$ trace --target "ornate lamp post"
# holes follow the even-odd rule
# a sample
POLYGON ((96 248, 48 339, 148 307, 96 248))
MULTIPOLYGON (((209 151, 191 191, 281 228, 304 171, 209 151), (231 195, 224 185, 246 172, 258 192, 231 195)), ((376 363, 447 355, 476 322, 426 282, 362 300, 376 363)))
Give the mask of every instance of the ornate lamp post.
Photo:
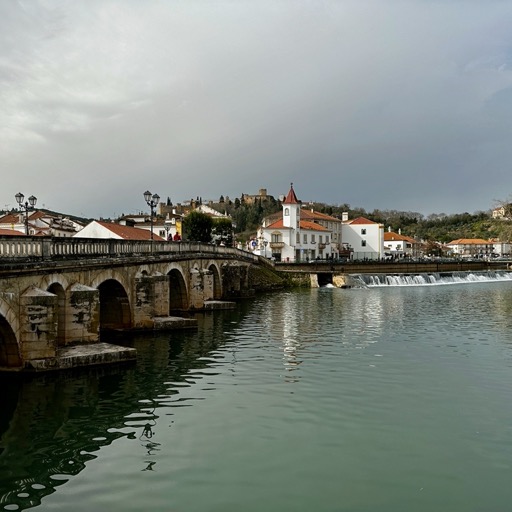
POLYGON ((153 194, 149 191, 145 191, 143 195, 146 202, 150 208, 150 224, 151 232, 150 239, 153 240, 153 219, 156 206, 159 204, 160 195, 159 197, 156 193, 154 194, 153 194))
POLYGON ((171 222, 168 218, 164 223, 164 227, 166 232, 166 239, 168 242, 169 238, 169 233, 171 226, 171 222))
POLYGON ((33 195, 28 198, 28 200, 23 203, 25 196, 19 191, 15 196, 16 200, 20 207, 25 209, 25 231, 26 235, 29 235, 28 212, 33 209, 38 199, 33 195))

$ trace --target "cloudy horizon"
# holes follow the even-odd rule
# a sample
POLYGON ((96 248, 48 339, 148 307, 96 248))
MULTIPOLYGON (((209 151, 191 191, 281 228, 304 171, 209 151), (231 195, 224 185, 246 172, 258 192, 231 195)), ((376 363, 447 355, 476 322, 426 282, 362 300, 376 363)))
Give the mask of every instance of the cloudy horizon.
POLYGON ((487 210, 510 198, 509 175, 512 98, 512 3, 500 1, 415 0, 221 1, 96 0, 69 2, 62 0, 0 0, 0 94, 0 164, 2 171, 0 207, 16 207, 15 193, 38 196, 38 206, 79 216, 107 217, 147 210, 142 194, 146 189, 176 203, 200 196, 205 200, 256 194, 262 187, 276 197, 287 192, 291 181, 300 200, 356 207, 446 214, 487 210))

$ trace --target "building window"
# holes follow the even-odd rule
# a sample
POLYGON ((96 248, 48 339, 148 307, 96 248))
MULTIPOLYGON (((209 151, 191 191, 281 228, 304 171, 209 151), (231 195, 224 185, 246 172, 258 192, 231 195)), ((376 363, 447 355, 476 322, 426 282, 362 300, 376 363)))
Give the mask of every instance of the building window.
MULTIPOLYGON (((311 237, 311 243, 315 243, 316 242, 316 238, 314 234, 312 234, 311 237)), ((320 237, 320 242, 321 240, 321 235, 320 237)))
POLYGON ((362 247, 366 247, 366 240, 361 240, 361 245, 362 247))
POLYGON ((296 235, 296 244, 300 244, 300 235, 298 232, 296 235))
POLYGON ((364 227, 362 230, 361 228, 361 233, 362 235, 366 235, 366 230, 364 227))
POLYGON ((303 243, 305 244, 309 243, 307 241, 307 234, 304 234, 303 237, 303 243))
POLYGON ((271 242, 273 243, 277 243, 281 242, 281 234, 271 234, 271 242))
POLYGON ((290 215, 289 208, 285 208, 284 213, 285 216, 289 216, 290 215))
POLYGON ((328 245, 329 241, 329 235, 326 235, 326 242, 328 245))
POLYGON ((320 244, 323 243, 323 235, 319 235, 319 242, 320 244))

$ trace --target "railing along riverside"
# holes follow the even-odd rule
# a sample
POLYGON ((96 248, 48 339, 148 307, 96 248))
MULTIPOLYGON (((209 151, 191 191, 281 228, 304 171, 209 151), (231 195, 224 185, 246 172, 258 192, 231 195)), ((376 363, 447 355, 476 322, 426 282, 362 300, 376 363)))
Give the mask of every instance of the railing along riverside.
POLYGON ((213 254, 221 256, 228 255, 257 262, 259 257, 249 252, 234 248, 196 242, 143 241, 107 239, 73 238, 56 238, 28 237, 24 236, 16 237, 0 237, 0 263, 26 259, 31 260, 43 260, 61 259, 107 257, 176 254, 213 254))

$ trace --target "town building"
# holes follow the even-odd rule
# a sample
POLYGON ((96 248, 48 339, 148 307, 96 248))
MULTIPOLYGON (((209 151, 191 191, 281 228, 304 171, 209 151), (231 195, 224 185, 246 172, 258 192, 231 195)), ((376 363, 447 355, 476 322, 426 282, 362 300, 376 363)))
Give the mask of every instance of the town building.
POLYGON ((152 220, 150 215, 145 213, 124 215, 116 221, 121 225, 142 229, 151 232, 153 229, 153 233, 163 239, 173 239, 177 238, 181 239, 182 233, 182 221, 183 215, 176 212, 175 208, 161 216, 154 216, 152 220))
POLYGON ((508 204, 501 205, 497 207, 492 210, 492 218, 497 219, 510 220, 512 217, 512 204, 508 202, 508 204))
POLYGON ((297 198, 292 184, 288 193, 282 202, 282 212, 270 216, 264 219, 258 231, 257 238, 251 241, 249 249, 253 250, 264 256, 273 258, 277 261, 292 262, 300 262, 318 259, 328 259, 337 258, 339 253, 338 239, 339 235, 339 229, 332 227, 337 223, 341 224, 338 219, 322 214, 303 209, 301 203, 297 198), (332 239, 335 232, 336 241, 332 239))
POLYGON ((348 214, 344 213, 342 218, 343 222, 342 227, 342 242, 348 247, 352 254, 352 259, 365 260, 377 260, 385 257, 384 250, 384 226, 381 224, 362 217, 357 218, 352 220, 348 220, 348 214))
MULTIPOLYGON (((93 220, 79 232, 74 235, 74 238, 86 238, 109 239, 140 240, 151 240, 151 232, 152 231, 131 226, 118 224, 113 222, 99 221, 93 220)), ((156 234, 153 234, 153 240, 162 241, 166 239, 156 234)))
POLYGON ((391 231, 390 226, 387 232, 384 233, 384 245, 385 257, 389 259, 416 258, 420 256, 421 250, 421 244, 412 238, 401 234, 401 230, 399 228, 398 233, 391 231))
POLYGON ((460 239, 454 240, 448 243, 447 246, 452 255, 464 258, 487 257, 491 257, 494 251, 494 246, 493 241, 481 239, 468 239, 462 238, 460 239))
POLYGON ((28 212, 28 220, 25 212, 17 212, 7 214, 0 218, 0 229, 17 231, 26 234, 26 228, 28 225, 28 235, 34 236, 71 237, 83 228, 83 224, 64 216, 51 213, 40 210, 28 212))
POLYGON ((512 254, 512 245, 510 241, 506 242, 502 241, 498 238, 488 240, 493 244, 493 254, 500 257, 509 256, 512 254))

